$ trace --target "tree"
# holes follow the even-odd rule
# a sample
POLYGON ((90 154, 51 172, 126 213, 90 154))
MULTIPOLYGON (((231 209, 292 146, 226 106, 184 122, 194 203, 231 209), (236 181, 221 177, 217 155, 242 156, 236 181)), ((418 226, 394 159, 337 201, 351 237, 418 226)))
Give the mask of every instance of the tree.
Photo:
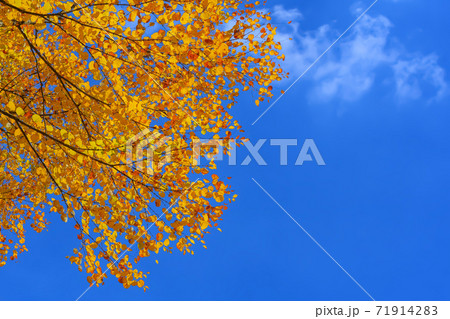
POLYGON ((259 3, 244 3, 240 0, 183 0, 177 1, 147 0, 64 1, 0 0, 0 117, 0 180, 0 267, 26 249, 25 234, 30 228, 40 232, 48 226, 45 216, 49 211, 58 213, 64 222, 71 221, 79 232, 80 245, 68 259, 88 274, 87 280, 92 284, 103 284, 109 270, 125 287, 136 286, 147 288, 144 281, 146 274, 136 266, 141 259, 162 251, 171 253, 174 247, 183 253, 193 253, 192 246, 199 241, 203 243, 204 234, 216 226, 227 206, 234 198, 228 185, 211 172, 215 167, 214 161, 204 166, 196 165, 192 144, 194 139, 212 135, 222 141, 225 152, 229 151, 229 142, 242 129, 227 111, 235 104, 240 92, 251 89, 259 94, 256 103, 272 97, 271 83, 285 76, 276 60, 284 58, 278 53, 282 46, 274 41, 276 29, 270 23, 270 14, 255 9, 259 3), (153 145, 158 145, 151 158, 133 156, 131 166, 127 159, 127 142, 150 131, 153 145), (159 165, 151 165, 150 169, 138 169, 138 162, 148 165, 151 161, 159 165), (170 154, 161 146, 170 146, 170 154))

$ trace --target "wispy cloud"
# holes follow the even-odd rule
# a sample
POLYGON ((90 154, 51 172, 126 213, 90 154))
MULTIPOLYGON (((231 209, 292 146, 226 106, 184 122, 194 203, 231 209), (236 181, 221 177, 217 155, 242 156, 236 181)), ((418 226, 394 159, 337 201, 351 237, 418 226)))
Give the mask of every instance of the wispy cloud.
MULTIPOLYGON (((442 98, 448 90, 444 69, 439 65, 437 54, 409 53, 399 40, 395 38, 390 34, 393 27, 392 21, 382 15, 375 16, 365 15, 346 37, 339 43, 311 71, 307 78, 312 84, 311 98, 317 101, 328 101, 332 99, 340 99, 354 102, 370 90, 376 81, 395 83, 396 96, 399 102, 422 98, 432 101, 442 98)), ((286 57, 283 67, 290 72, 293 79, 300 74, 332 43, 339 33, 329 25, 324 25, 315 30, 309 31, 301 30, 300 21, 304 16, 297 10, 288 10, 281 6, 275 6, 273 12, 274 21, 280 25, 277 40, 283 44, 283 52, 286 57), (283 22, 293 20, 292 25, 284 25, 283 22)))
POLYGON ((443 68, 438 65, 438 57, 433 54, 425 56, 419 56, 415 58, 407 60, 400 60, 393 65, 393 67, 395 74, 395 79, 398 97, 404 100, 421 98, 424 94, 427 88, 423 82, 426 82, 434 93, 432 99, 433 100, 439 100, 448 92, 448 85, 445 79, 445 72, 443 68))

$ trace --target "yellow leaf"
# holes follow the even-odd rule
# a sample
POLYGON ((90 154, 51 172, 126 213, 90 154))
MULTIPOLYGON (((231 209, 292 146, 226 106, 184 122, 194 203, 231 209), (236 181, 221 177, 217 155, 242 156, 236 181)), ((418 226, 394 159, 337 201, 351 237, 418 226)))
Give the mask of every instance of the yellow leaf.
POLYGON ((137 16, 138 10, 133 10, 130 15, 129 21, 133 21, 135 20, 137 16))
POLYGON ((24 111, 21 107, 17 107, 16 109, 16 113, 17 115, 22 116, 24 115, 24 111))
POLYGON ((118 59, 115 59, 113 62, 113 67, 117 69, 122 65, 122 61, 118 59))
POLYGON ((45 1, 44 4, 43 8, 46 13, 50 13, 52 11, 52 7, 49 1, 45 1))
POLYGON ((216 69, 216 75, 222 75, 224 70, 222 66, 218 66, 216 69))
POLYGON ((32 120, 36 123, 40 123, 42 122, 42 118, 37 114, 35 114, 32 116, 32 120))
POLYGON ((229 53, 229 49, 227 44, 226 43, 222 43, 217 50, 218 53, 222 56, 227 55, 229 53))
POLYGON ((199 16, 204 20, 206 20, 210 18, 210 16, 209 12, 205 11, 199 16))
POLYGON ((13 101, 9 101, 7 105, 10 111, 14 111, 15 109, 15 103, 14 105, 13 101))
POLYGON ((180 21, 182 24, 186 24, 190 22, 190 18, 188 13, 185 12, 185 14, 184 12, 180 20, 180 21))

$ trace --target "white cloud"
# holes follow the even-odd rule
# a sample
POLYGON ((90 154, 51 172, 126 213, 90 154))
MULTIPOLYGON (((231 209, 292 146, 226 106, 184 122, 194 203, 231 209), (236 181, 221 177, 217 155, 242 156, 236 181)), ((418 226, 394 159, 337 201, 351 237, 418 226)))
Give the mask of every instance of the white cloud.
POLYGON ((340 43, 338 54, 332 58, 327 58, 319 64, 313 74, 313 78, 317 83, 315 90, 316 96, 322 99, 328 99, 337 96, 345 100, 355 100, 368 91, 373 85, 375 78, 375 69, 382 64, 393 62, 396 58, 396 53, 387 51, 385 47, 391 24, 386 18, 382 17, 377 19, 365 16, 355 28, 350 39, 340 43))
MULTIPOLYGON (((308 73, 307 79, 312 81, 313 87, 311 95, 315 100, 326 101, 331 99, 356 100, 369 91, 378 78, 380 69, 384 67, 390 71, 392 78, 387 79, 395 83, 396 94, 400 101, 424 97, 430 100, 442 98, 446 94, 448 86, 445 77, 445 71, 439 66, 437 56, 433 54, 427 55, 415 53, 413 57, 389 34, 394 25, 387 18, 381 15, 374 17, 366 14, 341 41, 336 44, 308 73), (421 87, 427 87, 426 91, 421 87)), ((282 43, 286 60, 283 64, 284 69, 291 73, 291 79, 296 78, 306 70, 313 62, 340 34, 329 25, 324 25, 313 31, 302 31, 299 27, 299 19, 303 18, 299 10, 287 10, 280 6, 276 6, 273 17, 278 22, 287 21, 289 16, 293 21, 291 28, 279 28, 276 40, 282 43)))
POLYGON ((283 9, 285 8, 281 5, 275 5, 273 10, 272 12, 272 16, 280 21, 282 20, 287 21, 295 21, 303 18, 303 16, 300 11, 296 8, 289 10, 283 9))
POLYGON ((423 88, 422 82, 425 81, 436 90, 434 97, 434 99, 441 99, 447 92, 448 85, 445 79, 445 72, 443 68, 439 66, 437 61, 438 59, 436 55, 427 55, 429 56, 419 57, 408 60, 400 60, 393 66, 395 74, 395 79, 398 97, 405 100, 410 99, 416 99, 422 97, 424 89, 423 88))

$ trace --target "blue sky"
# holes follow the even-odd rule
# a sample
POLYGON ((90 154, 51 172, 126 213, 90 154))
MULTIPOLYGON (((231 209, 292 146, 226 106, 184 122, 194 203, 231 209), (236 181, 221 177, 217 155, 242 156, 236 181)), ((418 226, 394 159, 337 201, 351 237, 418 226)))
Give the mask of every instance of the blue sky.
MULTIPOLYGON (((212 232, 207 239, 208 250, 198 248, 194 256, 160 255, 158 265, 149 260, 141 266, 150 271, 149 290, 125 289, 114 280, 108 280, 106 286, 89 290, 81 300, 370 300, 366 294, 253 182, 252 178, 262 185, 375 300, 450 300, 449 216, 448 183, 450 179, 449 81, 450 49, 446 35, 450 25, 447 15, 450 9, 449 1, 381 0, 345 36, 256 123, 252 124, 270 104, 264 103, 256 107, 250 94, 243 97, 233 112, 252 141, 264 138, 314 139, 327 165, 319 166, 312 162, 299 166, 292 165, 301 147, 288 149, 292 156, 288 166, 280 166, 278 149, 265 144, 260 153, 269 165, 228 166, 219 162, 219 175, 232 177, 231 184, 239 196, 224 216, 221 232, 212 232)), ((0 300, 75 300, 87 287, 86 277, 65 259, 77 242, 71 224, 61 224, 57 215, 47 233, 39 234, 29 233, 28 247, 30 251, 0 270, 0 300)), ((286 56, 285 67, 292 77, 277 84, 274 91, 285 90, 372 2, 320 0, 312 1, 269 1, 267 5, 278 25, 286 56)))

